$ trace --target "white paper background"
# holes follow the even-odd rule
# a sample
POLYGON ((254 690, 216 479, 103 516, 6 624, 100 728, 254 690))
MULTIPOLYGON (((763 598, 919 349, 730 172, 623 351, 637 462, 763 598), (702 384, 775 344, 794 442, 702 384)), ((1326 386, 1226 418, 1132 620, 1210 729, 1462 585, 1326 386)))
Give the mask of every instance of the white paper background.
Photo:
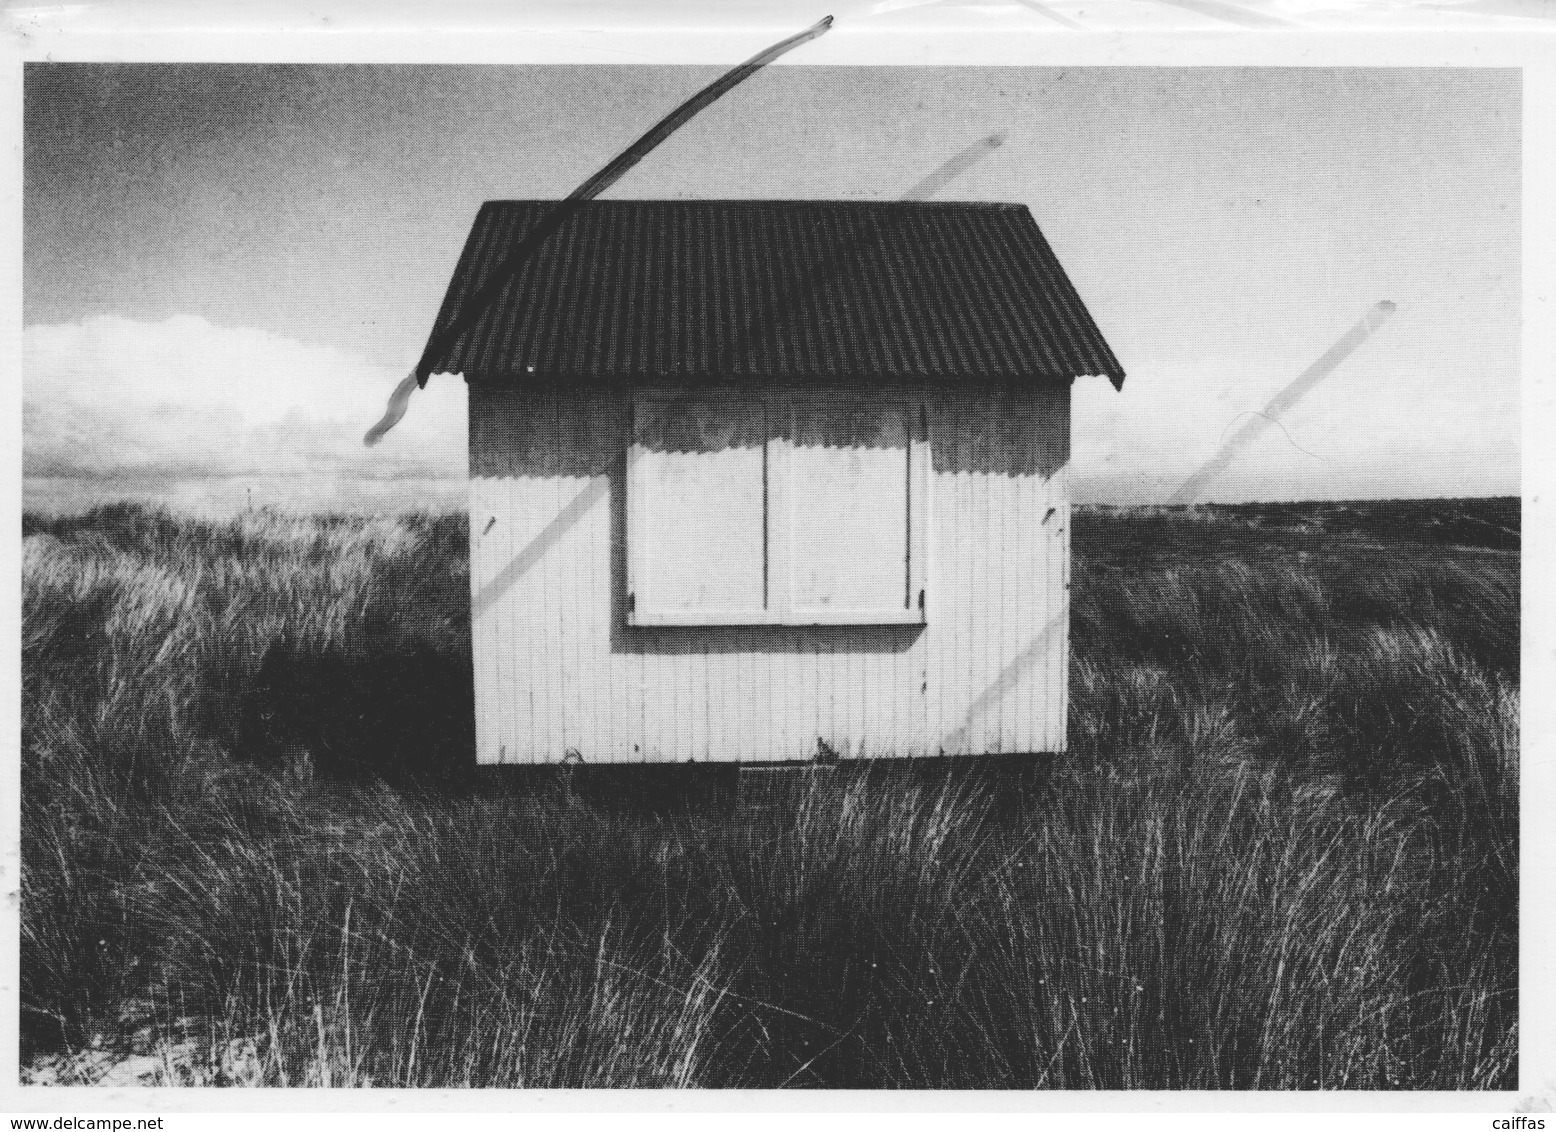
MULTIPOLYGON (((236 1095, 19 1090, 1 1069, 0 1110, 68 1112, 325 1111, 352 1114, 410 1109, 487 1110, 627 1109, 665 1111, 755 1109, 1403 1112, 1547 1110, 1556 1094, 1551 948, 1553 720, 1548 696, 1554 655, 1549 567, 1556 552, 1547 515, 1554 471, 1543 445, 1553 425, 1550 392, 1553 222, 1545 202, 1556 199, 1556 133, 1544 108, 1556 105, 1556 27, 1549 3, 1331 4, 1278 0, 1240 5, 1257 18, 1286 20, 1290 26, 1256 28, 1206 12, 1212 7, 1126 0, 1045 0, 1043 7, 1093 30, 1081 32, 1025 4, 885 3, 836 5, 833 31, 784 64, 1163 66, 1197 65, 1510 66, 1524 67, 1523 466, 1525 584, 1524 721, 1522 1064, 1520 1095, 899 1094, 895 1095, 419 1094, 409 1096, 272 1093, 236 1095)), ((7 639, 18 641, 21 421, 21 63, 38 59, 284 61, 735 63, 819 15, 769 4, 680 5, 670 14, 639 5, 534 7, 519 15, 498 4, 466 6, 456 14, 434 5, 275 5, 256 10, 173 4, 10 8, 2 17, 9 33, 0 74, 8 101, 3 130, 8 158, 0 190, 9 256, 0 275, 0 328, 7 346, 4 458, 8 531, 3 613, 7 639)), ((4 1038, 0 1066, 15 1066, 17 826, 12 802, 5 809, 4 1038)), ((18 798, 19 649, 5 651, 5 798, 18 798)))

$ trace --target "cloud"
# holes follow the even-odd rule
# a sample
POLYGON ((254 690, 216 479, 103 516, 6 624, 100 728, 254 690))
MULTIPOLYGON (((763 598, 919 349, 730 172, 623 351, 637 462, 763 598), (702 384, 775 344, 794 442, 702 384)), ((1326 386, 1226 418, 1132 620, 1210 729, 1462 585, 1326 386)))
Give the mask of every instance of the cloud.
MULTIPOLYGON (((1520 481, 1519 390, 1513 361, 1470 373, 1439 344, 1423 335, 1419 320, 1401 314, 1234 456, 1225 470, 1205 487, 1201 501, 1416 498, 1517 494, 1520 481)), ((1071 490, 1078 501, 1107 503, 1166 502, 1254 413, 1260 412, 1330 344, 1321 340, 1260 355, 1204 355, 1194 363, 1145 365, 1130 374, 1121 393, 1098 380, 1076 382, 1072 400, 1071 490)))
MULTIPOLYGON (((121 497, 200 502, 206 508, 268 502, 314 508, 458 507, 467 473, 467 400, 464 382, 441 374, 414 396, 407 417, 374 449, 360 443, 404 371, 255 329, 219 326, 183 315, 155 323, 108 316, 25 329, 24 470, 28 503, 53 509, 121 497)), ((1516 357, 1495 355, 1484 345, 1470 357, 1484 369, 1450 358, 1453 344, 1430 336, 1437 319, 1404 311, 1245 450, 1205 492, 1208 500, 1343 498, 1517 493, 1519 485, 1519 414, 1516 357)), ((1255 411, 1260 410, 1330 343, 1303 338, 1259 353, 1203 354, 1134 367, 1121 394, 1102 380, 1081 380, 1074 387, 1071 476, 1076 499, 1093 502, 1163 502, 1255 411)))
POLYGON ((24 477, 32 481, 75 482, 96 494, 115 484, 143 494, 147 484, 218 480, 289 484, 288 494, 303 502, 314 489, 322 500, 353 493, 353 484, 464 480, 466 473, 466 388, 457 378, 436 379, 417 395, 405 420, 377 447, 367 450, 360 441, 402 374, 339 349, 314 346, 256 329, 218 326, 198 317, 178 316, 156 323, 106 316, 73 323, 31 326, 24 331, 24 477))

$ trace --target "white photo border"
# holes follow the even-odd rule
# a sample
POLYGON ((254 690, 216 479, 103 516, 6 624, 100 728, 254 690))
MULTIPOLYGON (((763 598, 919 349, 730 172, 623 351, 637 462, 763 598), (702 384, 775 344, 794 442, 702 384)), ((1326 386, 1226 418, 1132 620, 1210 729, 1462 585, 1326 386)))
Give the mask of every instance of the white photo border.
POLYGON ((747 1112, 1408 1113, 1547 1111, 1556 1094, 1556 826, 1556 697, 1540 694, 1556 682, 1556 532, 1551 519, 1556 467, 1540 441, 1556 433, 1551 377, 1556 356, 1556 202, 1556 93, 1556 19, 1471 19, 1399 6, 1353 7, 1345 20, 1268 30, 1192 24, 1135 31, 1075 33, 1013 5, 1004 11, 925 5, 877 14, 866 3, 809 9, 761 2, 733 6, 668 6, 656 16, 638 7, 578 8, 546 3, 523 11, 481 6, 453 14, 432 4, 233 7, 167 3, 20 9, 0 14, 7 32, 0 69, 6 104, 0 207, 7 255, 0 271, 0 331, 6 344, 3 426, 4 586, 4 694, 0 725, 5 741, 0 837, 5 888, 0 976, 5 1017, 0 1039, 0 1112, 322 1113, 455 1112, 747 1112), (835 65, 1511 67, 1523 71, 1523 660, 1520 1086, 1518 1093, 1124 1093, 1120 1092, 856 1093, 498 1091, 346 1092, 42 1089, 17 1086, 19 829, 22 246, 22 68, 27 61, 522 63, 733 65, 830 11, 838 18, 828 34, 775 66, 835 65))

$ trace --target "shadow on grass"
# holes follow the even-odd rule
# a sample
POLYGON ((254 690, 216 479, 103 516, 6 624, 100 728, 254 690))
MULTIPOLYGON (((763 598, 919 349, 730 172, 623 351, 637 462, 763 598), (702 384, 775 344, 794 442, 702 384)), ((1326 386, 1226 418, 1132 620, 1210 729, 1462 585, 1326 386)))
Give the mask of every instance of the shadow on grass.
POLYGON ((474 784, 474 717, 471 661, 417 645, 394 651, 375 650, 316 652, 282 639, 267 648, 257 675, 243 702, 237 750, 240 756, 290 775, 348 782, 382 781, 390 785, 463 792, 474 784))
POLYGON ((562 802, 580 802, 604 813, 662 813, 731 807, 736 795, 739 766, 732 764, 629 766, 588 765, 571 759, 551 766, 480 766, 476 765, 472 673, 469 659, 417 644, 397 648, 315 651, 283 639, 269 646, 243 703, 236 754, 281 776, 350 785, 381 783, 394 788, 447 797, 549 797, 562 802))
POLYGON ((819 775, 840 784, 862 777, 874 788, 992 787, 994 795, 1018 807, 1047 789, 1047 757, 1032 755, 778 765, 754 768, 742 778, 739 764, 598 765, 569 759, 556 766, 476 766, 471 665, 469 660, 417 645, 393 651, 314 652, 283 639, 269 647, 244 702, 237 745, 239 756, 282 775, 347 784, 375 783, 450 796, 544 795, 579 801, 603 813, 666 813, 729 810, 742 790, 763 794, 767 781, 819 775))

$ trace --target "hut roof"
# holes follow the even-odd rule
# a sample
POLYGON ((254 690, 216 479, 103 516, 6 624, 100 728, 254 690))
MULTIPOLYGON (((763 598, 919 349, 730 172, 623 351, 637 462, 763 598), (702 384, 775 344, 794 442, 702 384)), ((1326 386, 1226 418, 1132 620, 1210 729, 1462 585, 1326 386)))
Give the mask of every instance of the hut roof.
POLYGON ((656 378, 817 382, 853 379, 1016 381, 1106 376, 1120 386, 1125 375, 1025 205, 1003 203, 613 200, 578 203, 494 200, 480 207, 417 372, 462 374, 469 380, 511 382, 596 379, 627 382, 656 378))

